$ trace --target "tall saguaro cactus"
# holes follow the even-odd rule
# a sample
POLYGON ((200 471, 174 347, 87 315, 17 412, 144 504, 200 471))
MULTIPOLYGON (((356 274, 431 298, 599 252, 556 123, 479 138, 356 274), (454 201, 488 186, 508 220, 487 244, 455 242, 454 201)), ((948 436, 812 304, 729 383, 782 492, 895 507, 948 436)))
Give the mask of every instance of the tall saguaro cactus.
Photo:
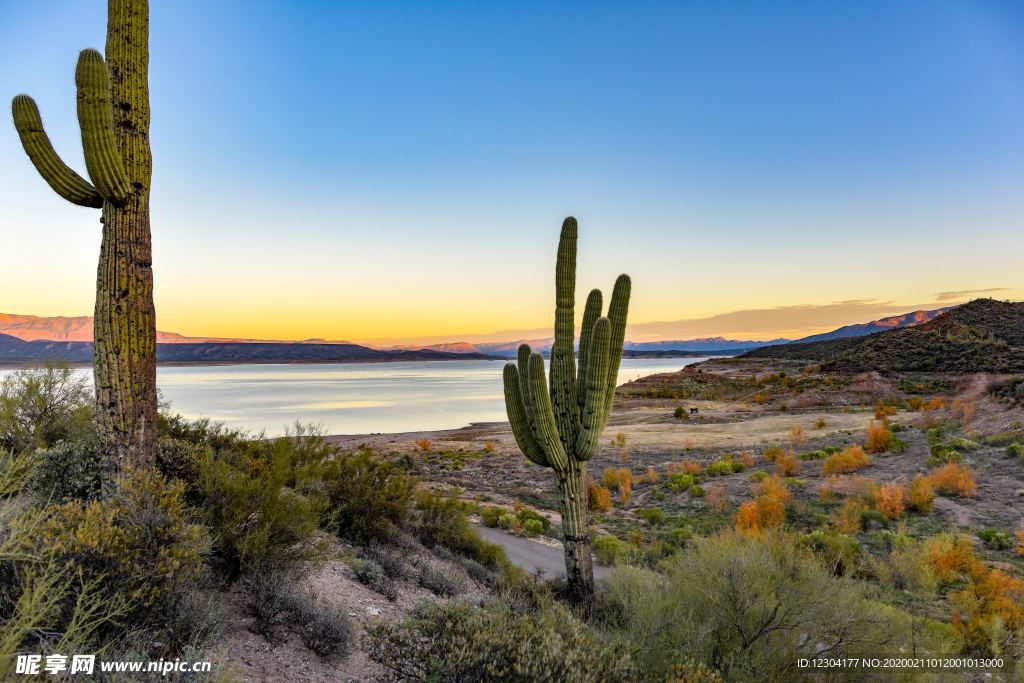
POLYGON ((155 437, 157 406, 155 362, 156 338, 149 203, 152 161, 149 139, 150 113, 148 86, 148 0, 109 0, 105 59, 97 50, 87 49, 80 53, 76 71, 77 110, 86 165, 91 184, 70 168, 59 158, 46 134, 35 102, 28 95, 16 95, 12 104, 14 122, 26 153, 45 181, 64 199, 81 206, 101 209, 102 238, 97 276, 94 324, 94 368, 97 424, 105 454, 106 482, 125 465, 151 465, 155 460, 155 437))
POLYGON ((623 347, 631 284, 629 277, 623 274, 616 281, 607 317, 602 316, 602 292, 596 289, 590 292, 584 310, 580 335, 578 369, 574 352, 575 330, 574 324, 577 229, 576 218, 570 217, 563 222, 556 263, 556 288, 555 333, 550 362, 550 391, 546 383, 543 357, 524 344, 519 347, 517 363, 510 362, 505 366, 503 375, 506 409, 515 439, 521 451, 531 462, 553 469, 557 482, 562 510, 562 527, 568 584, 571 598, 580 603, 588 603, 594 590, 591 544, 586 522, 587 504, 584 482, 587 461, 596 453, 600 435, 609 419, 623 347))

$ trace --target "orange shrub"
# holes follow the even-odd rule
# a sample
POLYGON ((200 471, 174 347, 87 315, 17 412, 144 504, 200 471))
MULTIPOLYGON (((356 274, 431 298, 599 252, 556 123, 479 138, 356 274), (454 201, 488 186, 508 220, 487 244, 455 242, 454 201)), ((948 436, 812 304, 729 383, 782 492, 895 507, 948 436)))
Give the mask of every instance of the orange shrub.
POLYGON ((802 425, 796 424, 791 427, 790 432, 790 441, 794 446, 798 446, 803 442, 804 438, 803 430, 802 425))
POLYGON ((870 453, 876 454, 888 451, 892 444, 892 434, 885 422, 873 422, 870 423, 867 432, 867 438, 865 444, 865 449, 870 453))
POLYGON ((954 399, 950 406, 950 413, 953 418, 959 420, 963 425, 967 425, 973 418, 975 414, 975 404, 971 401, 965 401, 961 399, 954 399))
POLYGON ((777 446, 771 446, 763 451, 763 458, 768 461, 773 462, 780 456, 784 455, 785 451, 781 447, 777 446))
POLYGON ((736 531, 749 535, 758 535, 770 529, 779 527, 785 519, 785 508, 784 503, 770 496, 761 496, 756 499, 745 503, 737 510, 736 523, 736 531))
POLYGON ((921 475, 917 475, 911 483, 907 496, 907 506, 912 510, 923 513, 927 512, 932 508, 934 500, 934 489, 931 481, 928 477, 921 475))
POLYGON ((1024 531, 1018 529, 1015 531, 1015 535, 1018 541, 1018 545, 1015 552, 1019 555, 1024 555, 1024 531))
POLYGON ((894 483, 884 484, 877 490, 875 504, 877 510, 883 514, 887 519, 894 520, 900 518, 904 511, 904 489, 903 485, 894 483))
POLYGON ((800 463, 793 451, 788 454, 780 456, 775 460, 775 472, 781 476, 794 476, 800 473, 800 463))
POLYGON ((854 445, 848 447, 839 453, 833 454, 826 459, 823 466, 823 474, 843 474, 855 471, 863 468, 869 465, 871 461, 870 457, 866 455, 863 449, 859 446, 854 445))
POLYGON ((490 453, 494 452, 496 447, 494 441, 486 441, 484 447, 484 451, 490 453))
POLYGON ((648 483, 654 484, 659 480, 659 476, 657 472, 654 468, 649 467, 645 475, 645 478, 648 483))
POLYGON ((883 420, 888 416, 895 415, 897 411, 897 407, 886 404, 884 400, 879 399, 874 406, 874 415, 877 420, 883 420))
POLYGON ((766 400, 766 396, 759 392, 754 395, 753 399, 755 403, 759 404, 764 404, 766 400))
POLYGON ((415 441, 416 446, 423 452, 429 452, 432 447, 432 442, 428 439, 422 438, 415 441))
POLYGON ((592 482, 587 485, 588 507, 591 510, 606 512, 612 510, 612 503, 611 492, 609 489, 592 482))
POLYGON ((977 489, 973 476, 967 467, 954 463, 949 463, 934 471, 929 477, 934 490, 940 494, 961 497, 972 497, 977 489))
POLYGON ((923 409, 926 411, 932 411, 942 409, 945 404, 944 398, 936 396, 923 405, 923 409))
POLYGON ((972 544, 969 539, 963 536, 941 535, 929 538, 925 543, 925 552, 929 566, 940 583, 947 585, 952 584, 975 571, 980 563, 975 556, 972 544))
POLYGON ((1002 570, 975 565, 965 589, 949 595, 955 609, 952 618, 952 624, 963 635, 968 651, 984 654, 997 654, 992 651, 991 634, 995 625, 999 624, 1012 634, 1024 627, 1024 581, 1006 574, 1002 570))
POLYGON ((704 500, 710 508, 719 513, 723 513, 727 508, 729 500, 724 487, 720 484, 710 484, 705 490, 704 500))
POLYGON ((739 457, 740 461, 748 468, 755 466, 755 460, 752 454, 748 451, 743 451, 739 457))
POLYGON ((754 484, 752 488, 755 495, 762 497, 770 497, 775 499, 782 503, 786 502, 791 498, 791 493, 783 480, 778 476, 771 476, 758 483, 754 484))
POLYGON ((631 498, 631 493, 633 478, 632 473, 629 468, 607 468, 604 473, 603 478, 604 487, 611 489, 615 489, 618 493, 620 501, 623 505, 628 505, 631 498))
POLYGON ((834 528, 841 533, 848 534, 855 534, 860 532, 862 523, 862 515, 866 508, 863 502, 855 498, 848 498, 836 512, 832 522, 834 528))
POLYGON ((921 410, 923 405, 923 401, 920 397, 914 396, 907 399, 907 408, 908 410, 916 412, 921 410))
POLYGON ((687 459, 677 463, 671 463, 665 467, 665 472, 667 476, 680 473, 698 475, 702 472, 702 466, 698 463, 687 459))

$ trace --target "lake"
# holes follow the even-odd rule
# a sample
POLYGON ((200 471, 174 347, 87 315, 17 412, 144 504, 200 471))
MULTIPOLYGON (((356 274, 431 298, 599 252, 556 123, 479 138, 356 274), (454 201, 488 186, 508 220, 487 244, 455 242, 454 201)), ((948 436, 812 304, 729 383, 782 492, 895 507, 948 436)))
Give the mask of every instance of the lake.
MULTIPOLYGON (((329 434, 354 434, 451 429, 474 423, 506 420, 501 375, 505 361, 453 361, 331 364, 261 364, 218 366, 158 367, 158 384, 164 400, 170 402, 172 410, 190 418, 206 417, 234 428, 277 435, 295 421, 321 424, 329 434)), ((650 374, 676 371, 705 357, 666 359, 623 359, 618 376, 619 384, 650 374)), ((91 379, 91 369, 83 368, 75 370, 91 379)), ((0 377, 12 371, 0 369, 0 377)))

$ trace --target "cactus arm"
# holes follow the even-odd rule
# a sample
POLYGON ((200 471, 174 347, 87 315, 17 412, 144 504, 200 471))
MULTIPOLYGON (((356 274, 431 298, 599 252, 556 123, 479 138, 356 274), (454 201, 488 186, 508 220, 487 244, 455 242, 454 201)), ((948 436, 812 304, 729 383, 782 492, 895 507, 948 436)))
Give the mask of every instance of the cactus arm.
POLYGON ((568 470, 569 463, 566 451, 563 447, 559 436, 545 380, 543 357, 538 353, 532 353, 529 359, 528 366, 530 390, 530 407, 531 419, 535 427, 537 440, 544 451, 550 466, 558 472, 564 472, 568 470))
POLYGON ((600 316, 603 304, 602 294, 599 289, 594 289, 589 293, 586 303, 582 321, 578 360, 579 365, 577 386, 578 390, 578 403, 582 411, 586 400, 588 391, 587 368, 589 361, 589 349, 591 337, 595 323, 600 316))
POLYGON ((554 340, 551 351, 550 372, 550 395, 559 435, 566 452, 570 452, 578 431, 579 411, 576 384, 576 372, 574 348, 575 326, 574 320, 576 263, 578 227, 574 217, 564 219, 557 253, 555 279, 556 285, 556 299, 554 340))
POLYGON ((516 364, 511 362, 505 365, 503 373, 504 392, 506 408, 513 434, 519 448, 530 461, 542 466, 548 466, 547 458, 535 438, 530 423, 521 391, 519 375, 516 364))
POLYGON ((586 364, 587 372, 584 378, 586 387, 586 398, 581 415, 581 424, 574 451, 577 459, 583 461, 589 460, 596 452, 601 432, 604 426, 603 412, 606 399, 605 393, 609 390, 607 379, 607 367, 610 360, 609 348, 610 342, 610 321, 603 316, 594 321, 589 350, 589 359, 586 364))
POLYGON ((602 427, 607 424, 611 411, 623 349, 626 324, 631 287, 631 281, 628 275, 622 274, 617 278, 609 308, 608 316, 610 323, 610 345, 604 413, 602 420, 602 427))
POLYGON ((124 201, 130 191, 130 186, 114 136, 110 85, 107 67, 98 51, 88 49, 81 52, 76 70, 77 108, 84 154, 89 175, 96 188, 105 199, 118 204, 124 201))
POLYGON ((59 196, 76 205, 94 208, 102 208, 104 199, 91 184, 64 163, 54 149, 43 127, 38 108, 32 98, 24 94, 15 96, 12 102, 12 112, 16 128, 26 153, 42 177, 59 196))

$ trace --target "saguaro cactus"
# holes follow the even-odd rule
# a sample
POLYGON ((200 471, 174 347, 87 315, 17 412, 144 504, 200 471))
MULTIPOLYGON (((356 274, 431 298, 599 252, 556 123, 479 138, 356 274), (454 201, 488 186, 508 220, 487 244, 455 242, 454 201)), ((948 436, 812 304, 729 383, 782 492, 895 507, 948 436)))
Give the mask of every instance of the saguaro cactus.
POLYGON ((155 462, 155 436, 157 405, 155 365, 156 338, 149 203, 152 162, 149 140, 150 110, 148 88, 148 2, 144 0, 109 0, 106 60, 97 50, 87 49, 80 54, 76 71, 77 110, 86 165, 91 184, 70 168, 59 157, 45 133, 36 103, 27 95, 17 95, 12 102, 13 119, 26 153, 45 181, 64 199, 81 206, 101 209, 102 238, 97 276, 94 324, 94 367, 97 425, 106 456, 107 481, 126 464, 147 466, 155 462))
POLYGON ((587 462, 597 450, 599 437, 609 418, 623 346, 631 283, 627 275, 620 275, 615 284, 607 318, 602 316, 602 292, 596 289, 590 292, 585 306, 580 334, 578 368, 574 352, 575 330, 574 323, 577 229, 576 218, 570 217, 563 222, 556 263, 556 300, 554 340, 550 363, 550 393, 546 383, 543 358, 524 344, 519 347, 517 363, 510 362, 505 366, 503 375, 506 409, 515 439, 521 451, 531 462, 554 469, 562 510, 562 527, 568 584, 571 599, 583 603, 589 602, 594 590, 591 545, 586 522, 587 502, 584 481, 587 462))

